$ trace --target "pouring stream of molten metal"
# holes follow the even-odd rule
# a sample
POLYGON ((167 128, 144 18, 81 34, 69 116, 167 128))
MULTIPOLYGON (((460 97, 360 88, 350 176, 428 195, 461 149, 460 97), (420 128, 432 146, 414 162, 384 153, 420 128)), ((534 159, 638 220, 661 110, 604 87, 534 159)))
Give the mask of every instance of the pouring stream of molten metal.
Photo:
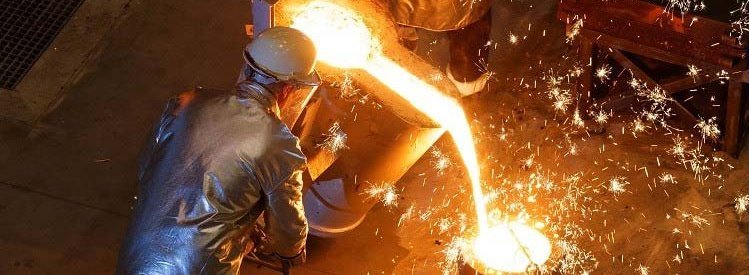
POLYGON ((426 83, 396 64, 391 60, 381 56, 374 56, 372 60, 363 68, 375 78, 388 80, 384 84, 394 91, 406 91, 399 94, 412 104, 417 109, 436 121, 450 133, 461 155, 463 161, 468 171, 469 177, 472 183, 472 191, 480 229, 485 230, 488 225, 484 199, 480 184, 480 172, 473 140, 469 126, 463 110, 456 100, 441 93, 433 86, 426 83), (417 90, 413 87, 423 87, 417 90))
POLYGON ((309 36, 316 45, 319 60, 337 68, 359 68, 366 71, 426 115, 448 130, 457 146, 468 172, 472 185, 472 191, 479 228, 479 235, 473 245, 473 253, 487 266, 509 272, 524 271, 530 264, 542 264, 548 257, 548 240, 532 228, 520 225, 508 225, 490 228, 486 211, 484 197, 480 183, 480 171, 472 135, 465 113, 457 100, 440 92, 437 88, 420 79, 382 54, 378 49, 379 45, 359 16, 353 11, 322 0, 318 0, 311 3, 293 18, 292 27, 299 29, 309 36), (527 246, 543 246, 540 250, 535 247, 527 246))

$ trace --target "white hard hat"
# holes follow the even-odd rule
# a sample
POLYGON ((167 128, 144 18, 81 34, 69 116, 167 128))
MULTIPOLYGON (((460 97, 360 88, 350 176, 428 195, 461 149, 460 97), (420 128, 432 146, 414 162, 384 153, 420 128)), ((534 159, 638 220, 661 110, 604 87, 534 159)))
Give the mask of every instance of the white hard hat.
POLYGON ((288 81, 306 85, 316 86, 320 84, 320 78, 314 68, 316 63, 316 59, 317 53, 312 40, 299 30, 287 27, 276 26, 268 29, 257 35, 249 45, 245 48, 245 58, 247 63, 252 67, 262 73, 281 81, 288 81))

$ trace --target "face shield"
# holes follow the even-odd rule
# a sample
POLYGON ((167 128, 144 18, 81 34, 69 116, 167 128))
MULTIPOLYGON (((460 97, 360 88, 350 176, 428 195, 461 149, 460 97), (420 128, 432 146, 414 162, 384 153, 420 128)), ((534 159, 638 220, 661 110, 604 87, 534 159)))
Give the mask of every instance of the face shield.
POLYGON ((278 103, 281 115, 281 119, 291 130, 309 101, 314 94, 321 82, 321 78, 315 69, 310 75, 300 78, 284 80, 262 70, 254 61, 246 50, 244 53, 245 64, 245 68, 241 74, 239 81, 242 81, 251 79, 262 84, 281 82, 291 85, 293 91, 288 91, 284 100, 278 103))

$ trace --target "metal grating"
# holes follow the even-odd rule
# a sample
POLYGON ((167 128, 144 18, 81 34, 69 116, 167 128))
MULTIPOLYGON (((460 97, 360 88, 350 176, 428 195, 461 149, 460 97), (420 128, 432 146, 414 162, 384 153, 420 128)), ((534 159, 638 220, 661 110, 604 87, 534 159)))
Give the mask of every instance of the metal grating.
POLYGON ((9 89, 14 89, 28 71, 47 48, 66 23, 84 0, 0 0, 0 88, 9 89))

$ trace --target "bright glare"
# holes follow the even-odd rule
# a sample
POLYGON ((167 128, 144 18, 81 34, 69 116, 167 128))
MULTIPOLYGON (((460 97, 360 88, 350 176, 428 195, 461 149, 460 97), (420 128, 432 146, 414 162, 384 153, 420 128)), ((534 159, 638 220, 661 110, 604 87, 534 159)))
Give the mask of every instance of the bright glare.
POLYGON ((485 228, 487 224, 483 196, 480 185, 480 175, 475 148, 469 126, 463 110, 455 99, 445 95, 436 88, 415 76, 391 60, 383 56, 373 45, 379 45, 359 15, 354 11, 326 1, 313 1, 294 17, 291 26, 302 31, 312 39, 317 49, 319 60, 333 66, 340 68, 359 68, 365 70, 412 104, 415 108, 428 116, 450 132, 460 152, 469 174, 473 187, 472 189, 480 228, 485 228))
POLYGON ((513 225, 488 228, 484 198, 480 183, 480 172, 471 130, 463 110, 455 98, 446 95, 438 89, 415 76, 381 53, 374 45, 380 45, 355 11, 321 0, 311 3, 293 19, 292 26, 310 36, 317 48, 319 60, 333 66, 340 68, 359 68, 366 71, 407 101, 415 108, 435 121, 448 130, 460 152, 463 161, 467 168, 472 184, 472 191, 480 232, 474 250, 481 261, 486 261, 488 267, 501 271, 511 271, 523 266, 522 271, 531 263, 543 263, 548 256, 550 249, 549 241, 538 231, 523 225, 513 225), (545 256, 517 257, 505 257, 505 255, 516 255, 519 247, 530 247, 539 255, 545 256), (508 238, 509 232, 514 232, 517 238, 508 238))
POLYGON ((330 65, 340 68, 361 68, 367 61, 374 46, 372 35, 360 16, 350 10, 328 2, 316 1, 311 3, 300 13, 294 17, 291 27, 301 30, 313 40, 318 54, 318 59, 330 65))
POLYGON ((475 260, 479 260, 482 266, 489 269, 507 272, 519 273, 527 271, 528 267, 535 265, 541 265, 548 259, 551 253, 551 247, 548 239, 536 230, 523 224, 517 223, 509 223, 490 228, 486 231, 481 232, 479 236, 474 240, 472 253, 475 260))

